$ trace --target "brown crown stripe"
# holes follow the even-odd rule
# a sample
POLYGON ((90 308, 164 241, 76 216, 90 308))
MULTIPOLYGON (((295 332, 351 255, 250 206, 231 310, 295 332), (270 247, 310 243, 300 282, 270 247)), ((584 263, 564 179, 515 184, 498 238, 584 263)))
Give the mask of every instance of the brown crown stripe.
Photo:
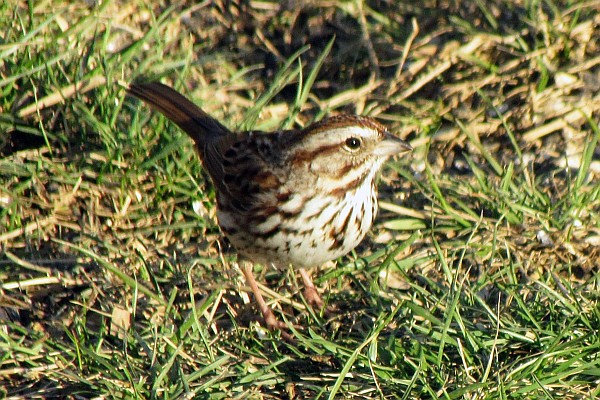
POLYGON ((337 115, 311 125, 305 129, 305 133, 311 135, 325 131, 352 126, 360 126, 372 129, 376 131, 383 132, 388 131, 385 127, 377 121, 369 117, 354 115, 337 115))

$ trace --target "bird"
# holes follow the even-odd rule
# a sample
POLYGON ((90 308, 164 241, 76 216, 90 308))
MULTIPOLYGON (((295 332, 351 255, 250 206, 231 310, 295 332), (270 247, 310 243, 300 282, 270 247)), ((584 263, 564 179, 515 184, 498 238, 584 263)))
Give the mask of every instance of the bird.
POLYGON ((294 267, 298 269, 304 284, 304 295, 310 306, 323 307, 323 302, 307 269, 318 266, 347 254, 361 242, 373 224, 378 208, 376 178, 384 163, 391 156, 404 155, 412 150, 410 144, 389 132, 384 125, 371 117, 348 114, 335 115, 300 129, 280 130, 273 132, 251 131, 232 131, 173 88, 158 82, 130 83, 128 92, 162 114, 182 129, 193 141, 199 157, 215 188, 218 225, 238 254, 243 273, 269 330, 284 329, 285 325, 278 320, 264 299, 253 274, 253 264, 272 265, 278 268, 294 267))

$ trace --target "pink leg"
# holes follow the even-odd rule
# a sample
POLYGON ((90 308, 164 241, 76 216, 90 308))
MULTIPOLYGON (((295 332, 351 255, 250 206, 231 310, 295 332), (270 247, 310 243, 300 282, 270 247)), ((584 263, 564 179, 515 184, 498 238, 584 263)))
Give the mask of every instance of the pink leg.
POLYGON ((242 262, 242 270, 247 282, 248 283, 262 314, 268 329, 273 330, 280 329, 282 337, 287 340, 293 340, 290 334, 285 331, 287 327, 283 322, 278 320, 271 309, 266 303, 261 293, 253 274, 251 262, 242 262))
POLYGON ((304 289, 304 296, 309 304, 314 307, 318 308, 319 310, 323 308, 324 303, 319 294, 309 274, 304 268, 300 268, 299 271, 301 275, 305 288, 304 289))

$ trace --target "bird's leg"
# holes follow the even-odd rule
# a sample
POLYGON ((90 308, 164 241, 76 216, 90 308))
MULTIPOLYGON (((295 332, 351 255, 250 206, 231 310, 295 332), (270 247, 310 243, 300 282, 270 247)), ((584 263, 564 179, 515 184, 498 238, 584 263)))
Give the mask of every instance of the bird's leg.
POLYGON ((242 261, 242 270, 246 280, 250 287, 255 299, 259 306, 262 315, 269 330, 274 330, 278 329, 282 330, 281 335, 286 339, 290 339, 292 336, 283 329, 287 329, 286 324, 278 320, 272 310, 267 304, 262 295, 253 274, 252 263, 246 261, 242 261))
POLYGON ((304 268, 300 268, 299 271, 303 281, 304 285, 304 296, 307 301, 311 306, 320 310, 324 307, 324 303, 319 294, 313 282, 309 273, 304 268))

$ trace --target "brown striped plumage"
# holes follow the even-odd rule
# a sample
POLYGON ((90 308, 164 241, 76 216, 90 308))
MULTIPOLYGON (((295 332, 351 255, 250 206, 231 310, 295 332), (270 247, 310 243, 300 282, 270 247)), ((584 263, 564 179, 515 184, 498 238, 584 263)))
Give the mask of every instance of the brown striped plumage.
MULTIPOLYGON (((377 211, 376 175, 387 158, 411 150, 408 144, 392 135, 378 122, 370 118, 352 115, 342 115, 326 119, 301 130, 279 131, 274 133, 254 132, 232 132, 177 92, 160 83, 132 84, 129 92, 152 106, 174 122, 193 139, 201 159, 216 187, 218 223, 241 257, 254 262, 285 267, 291 264, 299 268, 315 304, 321 302, 308 275, 302 268, 317 266, 341 256, 352 250, 364 237, 371 226, 377 211)), ((277 325, 271 311, 267 310, 249 269, 245 268, 245 273, 269 325, 277 325)))

